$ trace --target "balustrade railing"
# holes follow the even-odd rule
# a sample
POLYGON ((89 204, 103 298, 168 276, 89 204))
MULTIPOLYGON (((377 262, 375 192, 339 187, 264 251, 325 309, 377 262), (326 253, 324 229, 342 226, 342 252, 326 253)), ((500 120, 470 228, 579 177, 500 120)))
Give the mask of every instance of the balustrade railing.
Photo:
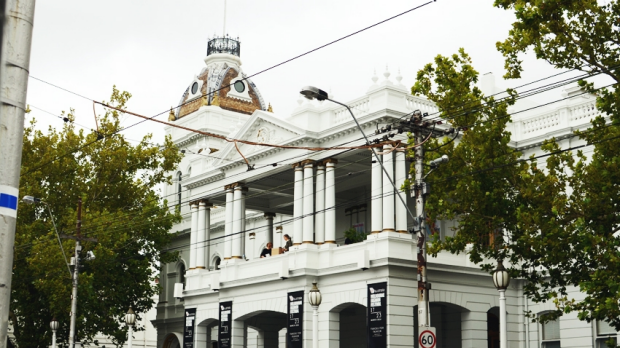
MULTIPOLYGON (((370 102, 369 98, 365 98, 357 101, 349 105, 354 115, 357 117, 368 113, 370 106, 370 102)), ((343 107, 338 109, 334 112, 334 120, 333 124, 339 124, 351 120, 351 117, 347 109, 343 107)))
POLYGON ((222 37, 218 38, 214 38, 208 41, 207 56, 216 53, 226 53, 240 57, 240 43, 237 38, 237 40, 227 37, 222 37))

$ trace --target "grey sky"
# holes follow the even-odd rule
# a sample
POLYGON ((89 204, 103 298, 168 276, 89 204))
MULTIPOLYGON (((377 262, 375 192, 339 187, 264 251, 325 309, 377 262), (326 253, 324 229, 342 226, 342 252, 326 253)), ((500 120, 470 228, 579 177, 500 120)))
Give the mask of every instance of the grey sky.
MULTIPOLYGON (((150 117, 175 105, 192 79, 204 66, 207 38, 222 32, 223 18, 223 0, 196 1, 124 0, 93 1, 39 0, 36 8, 31 63, 31 75, 96 100, 108 100, 113 85, 134 95, 128 106, 133 111, 150 117)), ((297 105, 299 87, 310 84, 333 92, 336 98, 344 102, 362 95, 370 85, 374 68, 381 79, 387 64, 393 80, 399 68, 406 87, 413 84, 416 72, 438 54, 454 54, 462 46, 472 57, 479 73, 494 72, 499 83, 505 87, 513 86, 558 72, 544 62, 536 61, 533 56, 526 59, 524 81, 499 82, 503 71, 503 58, 495 49, 495 42, 506 37, 514 16, 509 12, 494 8, 491 0, 440 0, 427 6, 253 78, 266 102, 271 103, 277 116, 286 117, 297 105)), ((418 0, 358 1, 228 0, 227 32, 240 37, 242 66, 246 75, 254 73, 352 32, 424 3, 418 0)), ((92 103, 30 78, 27 102, 36 107, 57 114, 72 107, 76 109, 78 123, 94 127, 92 103)), ((151 123, 126 131, 128 138, 137 139, 150 131, 158 142, 163 135, 163 126, 151 123)), ((41 125, 61 126, 63 122, 34 108, 31 116, 36 117, 41 125)), ((127 126, 139 120, 128 115, 123 125, 127 126)))

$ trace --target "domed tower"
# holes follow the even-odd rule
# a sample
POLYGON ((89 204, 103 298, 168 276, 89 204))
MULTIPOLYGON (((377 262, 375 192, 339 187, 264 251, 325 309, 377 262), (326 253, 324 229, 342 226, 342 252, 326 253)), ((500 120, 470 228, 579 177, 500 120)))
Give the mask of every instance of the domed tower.
POLYGON ((250 115, 256 110, 262 110, 267 111, 267 107, 257 87, 243 72, 241 68, 240 51, 240 42, 238 38, 234 39, 227 35, 222 37, 215 37, 208 40, 207 55, 204 60, 206 67, 193 79, 184 93, 176 109, 171 114, 169 120, 174 121, 187 116, 197 111, 203 106, 218 106, 223 109, 244 114, 250 115))

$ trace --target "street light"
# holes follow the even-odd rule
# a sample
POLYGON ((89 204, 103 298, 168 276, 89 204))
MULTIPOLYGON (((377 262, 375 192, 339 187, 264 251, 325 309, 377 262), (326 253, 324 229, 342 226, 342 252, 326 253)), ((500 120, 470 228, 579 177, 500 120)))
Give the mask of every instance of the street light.
POLYGON ((507 342, 506 311, 506 301, 505 292, 510 282, 510 276, 506 269, 504 268, 503 264, 503 260, 498 260, 497 267, 493 273, 493 282, 499 293, 500 313, 500 348, 507 348, 507 342))
POLYGON ((130 307, 128 311, 125 316, 125 320, 128 327, 128 348, 132 348, 132 341, 133 325, 135 324, 136 316, 134 312, 131 307, 130 307))
MULTIPOLYGON (((371 144, 349 106, 343 103, 330 99, 328 93, 322 90, 312 86, 306 86, 301 89, 300 93, 306 98, 310 100, 316 99, 320 101, 327 100, 339 105, 344 106, 348 110, 365 140, 367 145, 371 144)), ((394 182, 389 174, 385 168, 381 159, 378 155, 373 147, 370 147, 371 150, 376 160, 380 165, 386 177, 390 182, 396 192, 401 191, 396 186, 394 182)), ((399 199, 407 211, 410 217, 415 220, 416 218, 410 210, 405 201, 402 195, 398 194, 399 199)))
POLYGON ((52 340, 52 348, 56 348, 56 331, 57 331, 59 327, 59 323, 56 319, 55 316, 50 323, 50 327, 52 331, 53 335, 52 340))
POLYGON ((322 296, 317 286, 317 282, 313 282, 313 286, 308 295, 308 300, 313 309, 313 348, 318 348, 318 308, 322 301, 322 296))
POLYGON ((64 249, 62 245, 61 240, 58 233, 57 228, 55 224, 55 220, 50 207, 45 201, 43 201, 39 198, 27 195, 22 198, 22 201, 27 204, 34 204, 38 203, 43 204, 47 207, 51 220, 53 224, 54 230, 58 240, 66 265, 70 275, 72 278, 72 274, 66 256, 64 249))

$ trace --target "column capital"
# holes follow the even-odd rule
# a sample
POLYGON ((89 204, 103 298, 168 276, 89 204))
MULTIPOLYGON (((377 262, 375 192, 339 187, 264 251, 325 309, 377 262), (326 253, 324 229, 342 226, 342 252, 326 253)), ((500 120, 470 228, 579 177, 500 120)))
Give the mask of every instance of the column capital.
POLYGON ((282 233, 283 231, 283 226, 279 225, 281 226, 277 226, 275 229, 277 234, 278 233, 282 233))
POLYGON ((305 167, 312 166, 314 166, 316 162, 315 160, 307 159, 302 161, 301 160, 300 164, 305 167))
POLYGON ((213 205, 214 204, 210 202, 206 199, 201 199, 197 201, 199 205, 203 205, 207 208, 211 208, 213 205))
POLYGON ((201 201, 202 200, 198 199, 196 200, 191 201, 190 200, 189 205, 191 209, 193 206, 198 206, 201 201))
POLYGON ((268 219, 272 219, 274 218, 276 214, 272 212, 265 212, 264 215, 264 217, 268 219))
POLYGON ((224 186, 225 190, 232 189, 233 189, 237 187, 244 187, 245 184, 241 182, 236 182, 228 185, 224 186))
POLYGON ((302 162, 297 162, 292 164, 291 163, 292 168, 296 170, 302 170, 303 168, 302 162))
POLYGON ((335 164, 334 165, 338 163, 338 160, 334 158, 329 158, 322 161, 322 163, 326 165, 329 163, 335 164))

